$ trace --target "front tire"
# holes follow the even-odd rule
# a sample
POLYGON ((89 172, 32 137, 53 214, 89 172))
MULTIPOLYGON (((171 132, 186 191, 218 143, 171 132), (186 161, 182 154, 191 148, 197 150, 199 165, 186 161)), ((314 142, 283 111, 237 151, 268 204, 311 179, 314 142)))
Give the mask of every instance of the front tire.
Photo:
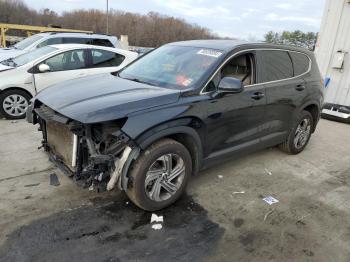
POLYGON ((128 176, 131 182, 126 191, 126 193, 132 202, 141 208, 147 211, 153 211, 162 209, 172 204, 181 196, 185 189, 189 178, 192 172, 192 160, 189 152, 183 144, 171 139, 163 139, 153 144, 143 152, 133 165, 128 176))
POLYGON ((314 123, 312 115, 307 111, 302 111, 299 116, 293 128, 288 136, 287 140, 279 146, 281 150, 289 154, 297 154, 303 151, 307 145, 311 137, 312 131, 312 130, 314 123))
POLYGON ((16 89, 11 89, 13 90, 6 90, 0 94, 0 114, 7 119, 21 119, 25 117, 28 106, 29 105, 30 97, 25 91, 16 89))

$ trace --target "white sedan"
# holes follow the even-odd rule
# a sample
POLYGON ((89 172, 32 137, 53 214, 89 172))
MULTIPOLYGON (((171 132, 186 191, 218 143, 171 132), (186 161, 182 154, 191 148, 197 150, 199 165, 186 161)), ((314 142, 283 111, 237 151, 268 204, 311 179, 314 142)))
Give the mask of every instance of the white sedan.
POLYGON ((137 53, 120 49, 105 47, 75 44, 56 45, 47 46, 19 56, 15 58, 6 60, 0 63, 0 114, 8 119, 17 119, 24 118, 30 99, 41 90, 49 86, 63 81, 90 75, 117 71, 124 67, 138 57, 137 53))

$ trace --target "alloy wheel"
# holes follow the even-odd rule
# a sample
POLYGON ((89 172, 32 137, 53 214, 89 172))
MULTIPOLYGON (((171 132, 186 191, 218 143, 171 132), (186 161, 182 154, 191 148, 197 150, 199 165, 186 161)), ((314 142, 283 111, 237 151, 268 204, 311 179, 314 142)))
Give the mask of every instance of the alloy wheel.
POLYGON ((158 202, 164 201, 168 199, 175 194, 180 188, 183 182, 185 174, 185 166, 184 161, 181 157, 176 154, 169 153, 161 156, 152 163, 146 175, 145 182, 145 190, 148 197, 152 200, 158 202))
POLYGON ((294 146, 298 149, 304 147, 308 140, 311 134, 311 122, 308 118, 304 118, 300 123, 297 128, 295 133, 294 142, 294 146))

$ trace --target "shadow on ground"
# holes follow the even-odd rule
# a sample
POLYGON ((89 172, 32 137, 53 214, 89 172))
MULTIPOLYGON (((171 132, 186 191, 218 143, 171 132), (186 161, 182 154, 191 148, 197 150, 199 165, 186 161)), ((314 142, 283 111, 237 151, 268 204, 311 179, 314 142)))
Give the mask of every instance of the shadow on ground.
POLYGON ((129 202, 125 197, 120 195, 117 201, 111 202, 105 199, 96 199, 92 200, 93 205, 59 213, 36 221, 18 229, 9 235, 6 242, 0 250, 0 261, 131 261, 173 261, 177 260, 186 261, 202 261, 209 256, 209 251, 214 250, 218 242, 221 238, 224 230, 208 219, 206 211, 188 196, 183 197, 171 207, 156 213, 164 216, 163 228, 159 230, 151 229, 150 218, 152 213, 146 212, 141 210, 129 202))

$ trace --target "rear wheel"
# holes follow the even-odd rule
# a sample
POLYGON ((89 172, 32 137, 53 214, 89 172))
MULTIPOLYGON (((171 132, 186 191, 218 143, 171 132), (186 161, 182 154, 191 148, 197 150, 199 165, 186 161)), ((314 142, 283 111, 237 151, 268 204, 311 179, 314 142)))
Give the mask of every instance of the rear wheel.
POLYGON ((126 191, 127 194, 131 201, 141 208, 148 211, 155 211, 167 207, 178 199, 184 191, 187 183, 192 171, 192 161, 189 153, 185 146, 175 140, 169 139, 163 139, 153 144, 145 151, 141 155, 136 161, 130 171, 129 175, 132 182, 126 191))
POLYGON ((25 117, 28 106, 29 105, 30 97, 27 93, 21 90, 14 89, 12 90, 6 90, 0 94, 0 113, 7 119, 20 119, 25 117))
POLYGON ((310 139, 312 133, 313 121, 312 115, 307 111, 302 111, 299 117, 289 135, 286 141, 279 146, 281 150, 285 151, 286 153, 293 154, 297 154, 303 151, 304 149, 307 145, 310 139))

